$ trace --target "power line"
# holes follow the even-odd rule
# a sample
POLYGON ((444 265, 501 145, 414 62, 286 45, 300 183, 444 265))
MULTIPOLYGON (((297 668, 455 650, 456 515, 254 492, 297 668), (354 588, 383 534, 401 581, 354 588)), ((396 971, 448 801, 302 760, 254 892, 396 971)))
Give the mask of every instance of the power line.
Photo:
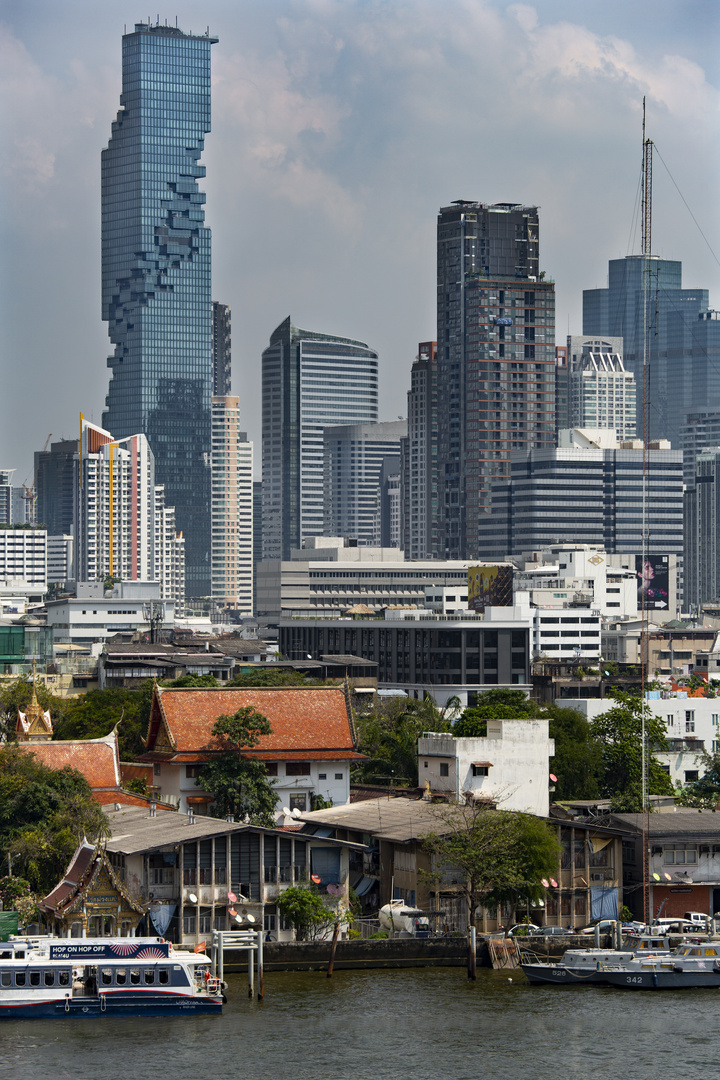
POLYGON ((655 152, 661 161, 682 201, 716 262, 720 267, 720 261, 714 251, 688 204, 679 187, 658 149, 655 146, 655 152))

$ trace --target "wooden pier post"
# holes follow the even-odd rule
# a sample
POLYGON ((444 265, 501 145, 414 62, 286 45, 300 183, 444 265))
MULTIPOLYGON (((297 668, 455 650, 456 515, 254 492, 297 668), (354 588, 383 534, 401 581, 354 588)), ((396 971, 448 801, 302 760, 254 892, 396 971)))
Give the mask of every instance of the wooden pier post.
POLYGON ((264 996, 264 983, 263 930, 257 930, 257 957, 258 979, 258 1000, 262 1000, 264 996))
POLYGON ((251 948, 247 948, 248 966, 248 995, 250 999, 254 996, 254 959, 255 949, 251 948))
POLYGON ((332 977, 338 940, 340 925, 340 923, 338 919, 335 923, 332 940, 330 958, 327 971, 327 976, 328 978, 332 977))
POLYGON ((470 930, 468 957, 468 979, 475 981, 477 977, 477 950, 476 927, 472 926, 470 930))

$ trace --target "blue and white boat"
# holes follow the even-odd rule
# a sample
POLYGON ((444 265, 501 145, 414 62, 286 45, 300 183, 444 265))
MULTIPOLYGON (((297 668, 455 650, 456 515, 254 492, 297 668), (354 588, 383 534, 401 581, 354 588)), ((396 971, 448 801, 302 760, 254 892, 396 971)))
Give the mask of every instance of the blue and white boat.
POLYGON ((152 1016, 209 1013, 221 1013, 225 998, 220 980, 211 975, 209 956, 179 948, 160 938, 39 938, 15 938, 0 944, 0 1018, 145 1015, 152 1016))

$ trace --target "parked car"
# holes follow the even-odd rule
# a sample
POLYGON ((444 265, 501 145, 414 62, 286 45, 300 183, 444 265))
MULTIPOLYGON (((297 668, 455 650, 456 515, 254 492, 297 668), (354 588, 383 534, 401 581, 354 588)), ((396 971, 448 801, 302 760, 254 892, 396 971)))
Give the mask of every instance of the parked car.
POLYGON ((575 932, 560 926, 544 926, 538 932, 538 936, 547 936, 566 935, 575 932))
POLYGON ((508 930, 508 936, 525 936, 537 934, 540 929, 537 925, 529 923, 524 923, 522 924, 516 924, 508 930))
POLYGON ((580 934, 594 934, 597 926, 601 934, 611 933, 615 924, 615 920, 604 919, 602 920, 597 920, 576 932, 580 934))

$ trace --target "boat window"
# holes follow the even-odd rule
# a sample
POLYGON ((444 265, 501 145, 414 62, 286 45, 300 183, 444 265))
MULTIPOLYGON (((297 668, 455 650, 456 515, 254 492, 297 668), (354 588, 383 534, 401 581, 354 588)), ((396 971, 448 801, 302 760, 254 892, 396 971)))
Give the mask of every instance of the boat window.
POLYGON ((716 948, 706 948, 704 951, 704 955, 707 956, 717 956, 718 954, 716 948))
POLYGON ((144 970, 144 978, 145 984, 154 984, 154 969, 149 968, 144 970))
POLYGON ((167 984, 169 981, 169 970, 166 968, 160 968, 158 971, 158 979, 161 984, 167 984))
POLYGON ((40 985, 40 971, 30 971, 30 985, 36 986, 40 985))
POLYGON ((0 985, 5 986, 11 986, 11 976, 13 974, 9 971, 3 971, 0 975, 0 985))
POLYGON ((112 968, 102 968, 101 971, 101 983, 104 985, 110 985, 112 982, 112 968))
POLYGON ((26 972, 22 971, 22 972, 19 971, 15 973, 15 986, 26 986, 26 972))
POLYGON ((54 970, 44 970, 44 982, 45 986, 54 986, 54 970))
POLYGON ((130 969, 130 982, 133 984, 140 984, 140 973, 139 969, 130 969))
POLYGON ((59 970, 58 973, 58 985, 63 986, 68 986, 70 981, 70 974, 69 970, 59 970))
POLYGON ((117 968, 115 973, 116 981, 117 985, 126 985, 126 969, 117 968))

